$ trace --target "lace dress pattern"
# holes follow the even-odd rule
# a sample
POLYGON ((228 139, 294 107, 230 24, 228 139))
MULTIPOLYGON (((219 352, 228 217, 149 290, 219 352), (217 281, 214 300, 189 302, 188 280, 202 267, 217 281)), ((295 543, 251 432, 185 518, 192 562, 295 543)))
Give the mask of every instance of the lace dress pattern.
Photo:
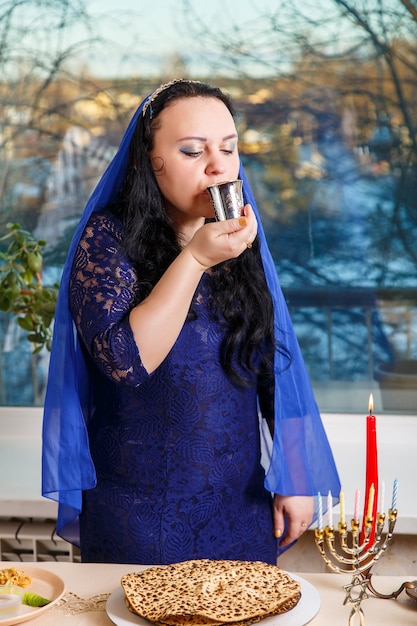
POLYGON ((116 562, 144 564, 165 564, 188 559, 207 558, 276 561, 277 547, 272 528, 271 494, 264 489, 265 474, 260 462, 260 440, 258 416, 258 393, 256 376, 249 387, 237 386, 226 376, 218 361, 223 330, 211 293, 210 276, 204 273, 191 304, 195 314, 186 321, 175 344, 161 365, 150 376, 143 367, 128 320, 139 278, 121 247, 122 225, 108 212, 92 215, 82 237, 72 267, 69 292, 71 312, 84 347, 93 384, 94 414, 88 426, 91 453, 97 475, 97 487, 83 492, 83 511, 80 517, 82 559, 86 562, 116 562))

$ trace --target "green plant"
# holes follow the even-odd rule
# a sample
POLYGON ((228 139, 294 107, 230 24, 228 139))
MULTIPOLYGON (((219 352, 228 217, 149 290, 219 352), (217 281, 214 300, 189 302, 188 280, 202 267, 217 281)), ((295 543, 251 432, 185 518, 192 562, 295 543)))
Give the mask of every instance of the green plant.
POLYGON ((44 346, 49 350, 51 346, 52 336, 52 324, 55 312, 58 289, 58 285, 44 286, 42 282, 43 254, 42 249, 47 243, 41 240, 36 241, 29 232, 21 228, 19 224, 8 223, 7 227, 9 231, 0 241, 9 243, 5 252, 0 252, 0 310, 14 314, 20 327, 27 332, 27 338, 33 345, 33 352, 37 354, 44 346))

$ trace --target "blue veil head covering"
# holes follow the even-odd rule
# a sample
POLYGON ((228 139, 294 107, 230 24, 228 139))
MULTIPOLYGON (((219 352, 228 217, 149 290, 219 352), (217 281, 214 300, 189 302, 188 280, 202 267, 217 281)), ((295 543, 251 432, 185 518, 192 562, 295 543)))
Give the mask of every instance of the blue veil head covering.
MULTIPOLYGON (((48 379, 44 408, 42 463, 42 495, 58 502, 57 532, 60 536, 79 546, 79 529, 78 516, 82 509, 82 491, 95 488, 96 480, 95 469, 90 455, 87 428, 88 421, 93 409, 87 370, 69 307, 68 297, 69 277, 74 256, 83 231, 91 214, 115 200, 121 188, 127 168, 130 143, 143 108, 152 107, 152 102, 158 94, 177 80, 158 89, 141 103, 128 126, 117 151, 91 196, 74 234, 63 270, 56 310, 48 379)), ((258 221, 258 234, 264 270, 274 306, 276 338, 291 353, 291 363, 288 368, 288 358, 279 350, 275 355, 275 425, 273 443, 264 485, 270 492, 285 495, 315 495, 330 491, 338 497, 340 485, 333 457, 315 400, 310 382, 279 283, 275 265, 269 250, 254 197, 242 166, 239 175, 243 182, 244 202, 251 204, 258 221)))

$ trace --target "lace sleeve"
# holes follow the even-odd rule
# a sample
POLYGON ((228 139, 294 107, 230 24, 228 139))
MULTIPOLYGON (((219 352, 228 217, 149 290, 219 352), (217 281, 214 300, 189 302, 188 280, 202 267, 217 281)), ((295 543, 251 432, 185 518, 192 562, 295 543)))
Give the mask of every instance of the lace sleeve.
POLYGON ((124 254, 121 244, 122 227, 110 213, 99 213, 91 217, 81 238, 72 266, 69 288, 69 297, 71 313, 80 337, 90 356, 101 372, 116 382, 123 382, 132 386, 137 386, 149 376, 142 364, 137 346, 134 340, 128 317, 135 300, 135 291, 138 279, 135 270, 124 254))

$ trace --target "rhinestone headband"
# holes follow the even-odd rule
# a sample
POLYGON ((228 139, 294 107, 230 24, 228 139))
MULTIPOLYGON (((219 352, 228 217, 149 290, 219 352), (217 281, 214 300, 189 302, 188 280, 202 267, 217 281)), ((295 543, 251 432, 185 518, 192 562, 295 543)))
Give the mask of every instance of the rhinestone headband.
POLYGON ((159 95, 161 93, 173 85, 177 83, 203 84, 199 81, 188 79, 175 79, 160 86, 150 95, 143 106, 142 112, 143 118, 149 108, 150 113, 150 119, 152 119, 153 115, 152 107, 152 103, 159 95))

